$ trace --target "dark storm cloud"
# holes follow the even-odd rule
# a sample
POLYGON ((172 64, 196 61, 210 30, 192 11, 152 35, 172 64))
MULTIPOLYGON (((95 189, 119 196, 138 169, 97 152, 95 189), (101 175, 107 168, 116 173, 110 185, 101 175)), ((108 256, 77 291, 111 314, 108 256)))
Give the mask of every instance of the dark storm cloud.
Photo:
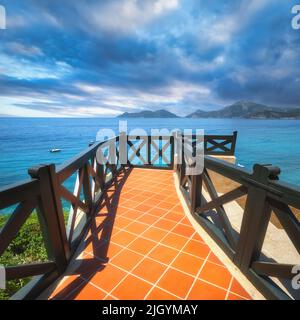
POLYGON ((57 1, 29 0, 25 2, 11 0, 1 2, 7 9, 7 30, 0 30, 0 86, 1 114, 10 114, 9 107, 14 105, 13 114, 21 115, 32 110, 45 111, 61 115, 105 114, 110 115, 139 108, 157 108, 166 107, 180 114, 186 113, 198 108, 207 109, 244 99, 282 106, 299 106, 300 66, 299 52, 300 46, 300 32, 290 28, 292 2, 264 0, 243 1, 149 0, 140 1, 122 0, 98 1, 94 0, 78 1, 57 1))

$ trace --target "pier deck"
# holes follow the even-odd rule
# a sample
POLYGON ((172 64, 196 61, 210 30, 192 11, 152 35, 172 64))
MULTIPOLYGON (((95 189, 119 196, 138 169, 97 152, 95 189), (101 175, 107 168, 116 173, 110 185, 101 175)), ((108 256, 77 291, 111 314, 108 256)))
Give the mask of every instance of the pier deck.
POLYGON ((63 276, 43 294, 41 298, 78 300, 83 299, 164 299, 217 299, 221 300, 244 299, 252 299, 246 291, 232 275, 192 226, 184 211, 177 194, 172 171, 136 168, 120 174, 117 182, 108 190, 98 213, 93 219, 84 241, 80 245, 76 255, 63 276))

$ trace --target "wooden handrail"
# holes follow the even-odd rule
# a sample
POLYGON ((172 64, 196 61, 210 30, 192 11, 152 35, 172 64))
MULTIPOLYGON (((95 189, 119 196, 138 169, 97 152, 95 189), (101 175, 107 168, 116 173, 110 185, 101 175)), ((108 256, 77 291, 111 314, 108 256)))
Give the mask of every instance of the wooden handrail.
POLYGON ((261 255, 268 224, 273 211, 296 249, 300 255, 300 223, 289 206, 300 209, 300 188, 279 181, 280 169, 269 165, 254 165, 253 172, 221 160, 205 155, 204 160, 204 172, 196 176, 186 176, 186 162, 177 165, 177 173, 181 190, 192 214, 196 220, 214 239, 235 264, 264 295, 271 299, 288 299, 289 295, 279 287, 270 277, 291 279, 293 275, 291 274, 292 266, 274 261, 268 262, 259 260, 261 255), (236 200, 245 195, 247 196, 240 233, 232 228, 223 205, 236 200), (236 188, 224 194, 218 194, 208 172, 209 171, 235 182, 236 188), (221 228, 206 217, 205 213, 215 209, 220 220, 221 228), (210 196, 211 200, 207 202, 203 194, 203 181, 206 186, 206 190, 210 196))

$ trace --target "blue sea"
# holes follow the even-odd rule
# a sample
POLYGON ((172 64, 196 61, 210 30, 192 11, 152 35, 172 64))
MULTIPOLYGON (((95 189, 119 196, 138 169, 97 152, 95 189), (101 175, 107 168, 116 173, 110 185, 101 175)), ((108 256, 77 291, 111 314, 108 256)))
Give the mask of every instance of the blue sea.
MULTIPOLYGON (((95 118, 82 119, 66 118, 0 118, 0 187, 11 184, 28 177, 27 169, 38 164, 54 163, 60 164, 74 156, 87 147, 90 141, 95 141, 98 130, 105 128, 114 130, 118 133, 119 119, 95 118), (59 148, 63 151, 59 153, 49 153, 50 148, 59 148)), ((292 120, 255 120, 233 119, 128 119, 128 131, 137 128, 142 128, 149 132, 153 128, 162 129, 204 129, 206 134, 231 134, 234 130, 238 131, 236 154, 238 163, 250 169, 256 163, 278 165, 282 171, 280 179, 290 183, 300 185, 300 121, 292 120)))

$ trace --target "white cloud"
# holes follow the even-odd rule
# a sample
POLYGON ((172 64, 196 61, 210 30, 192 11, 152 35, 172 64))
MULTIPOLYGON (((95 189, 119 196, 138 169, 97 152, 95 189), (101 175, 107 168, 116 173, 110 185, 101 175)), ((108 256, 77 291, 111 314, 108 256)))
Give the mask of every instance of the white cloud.
POLYGON ((103 88, 99 86, 89 84, 81 83, 76 83, 75 86, 76 87, 80 90, 86 93, 93 94, 98 93, 104 90, 103 89, 103 88))
POLYGON ((126 0, 122 1, 116 0, 112 0, 104 4, 100 4, 81 7, 78 6, 78 10, 83 14, 86 30, 93 32, 99 32, 99 30, 124 32, 134 31, 138 28, 143 26, 151 22, 161 16, 176 9, 179 5, 179 0, 147 0, 143 1, 133 0, 126 0))
POLYGON ((58 114, 61 116, 83 117, 87 117, 102 116, 106 117, 119 115, 121 112, 116 110, 110 109, 108 109, 104 107, 95 106, 81 107, 75 108, 72 106, 69 107, 67 106, 58 114))
POLYGON ((30 109, 26 108, 26 104, 39 103, 52 103, 51 100, 41 98, 41 99, 33 97, 29 98, 22 96, 18 96, 12 97, 0 96, 0 114, 10 116, 33 117, 58 117, 55 113, 44 110, 38 110, 30 109), (20 106, 24 103, 24 107, 20 106))
POLYGON ((272 0, 254 0, 250 1, 246 0, 243 0, 235 11, 230 14, 222 15, 220 14, 216 15, 212 15, 209 17, 204 17, 199 23, 198 31, 199 33, 199 48, 204 47, 208 47, 218 45, 225 45, 233 40, 232 39, 237 33, 241 31, 250 23, 252 18, 256 13, 265 8, 265 6, 272 0))
POLYGON ((73 71, 72 70, 72 67, 64 62, 57 61, 53 64, 48 65, 42 64, 44 61, 41 62, 41 64, 31 62, 25 59, 16 59, 5 54, 0 54, 0 74, 19 79, 25 79, 29 80, 36 79, 58 79, 73 71))
POLYGON ((2 106, 0 109, 0 114, 15 115, 35 116, 54 117, 83 117, 102 116, 104 117, 115 116, 125 111, 140 109, 150 109, 154 110, 160 108, 172 109, 172 107, 184 104, 187 100, 202 101, 206 101, 210 100, 212 93, 208 87, 202 85, 187 83, 180 81, 174 81, 165 87, 150 91, 134 89, 128 89, 120 87, 103 87, 91 85, 86 83, 77 83, 74 87, 85 92, 85 96, 80 95, 80 90, 78 94, 60 93, 27 93, 27 96, 6 96, 1 97, 0 102, 2 106))
POLYGON ((11 43, 7 43, 7 46, 10 51, 14 54, 18 54, 28 56, 42 56, 43 54, 42 50, 39 48, 35 46, 27 46, 21 43, 17 42, 9 42, 11 43))
POLYGON ((80 88, 85 90, 83 91, 90 94, 86 99, 94 104, 96 103, 101 106, 106 107, 107 113, 111 110, 115 110, 119 112, 128 111, 131 109, 138 109, 159 108, 164 105, 168 105, 169 106, 183 103, 185 100, 194 96, 198 99, 211 99, 212 93, 210 89, 204 85, 187 83, 182 81, 174 81, 165 87, 150 91, 133 89, 133 90, 117 87, 101 87, 101 91, 97 91, 97 87, 96 87, 81 83, 80 88))

